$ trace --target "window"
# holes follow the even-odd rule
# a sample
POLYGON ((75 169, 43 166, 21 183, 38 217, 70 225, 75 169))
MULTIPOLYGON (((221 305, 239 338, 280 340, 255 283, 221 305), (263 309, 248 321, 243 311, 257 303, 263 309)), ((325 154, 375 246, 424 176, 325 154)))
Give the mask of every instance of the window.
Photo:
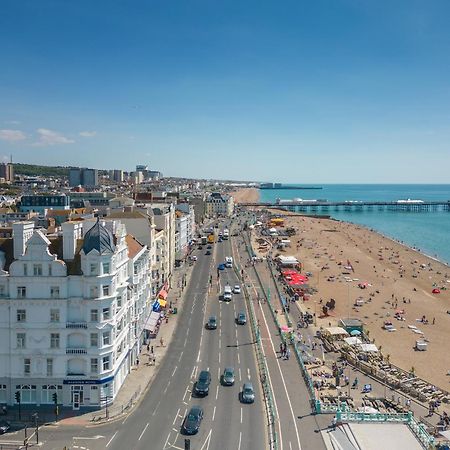
POLYGON ((110 270, 110 266, 109 262, 105 262, 104 264, 103 262, 103 274, 109 274, 110 270))
POLYGON ((91 286, 90 289, 90 297, 93 298, 97 298, 98 296, 98 287, 96 286, 91 286))
POLYGON ((59 322, 60 320, 60 314, 59 309, 51 309, 50 312, 50 321, 53 322, 59 322))
POLYGON ((103 320, 109 320, 111 318, 110 309, 108 306, 107 308, 103 308, 103 320))
POLYGON ((91 358, 90 361, 90 372, 93 374, 97 374, 98 372, 98 359, 96 358, 91 358))
POLYGON ((50 295, 52 299, 58 299, 60 295, 60 290, 59 286, 52 286, 54 287, 50 287, 50 295))
POLYGON ((91 309, 90 314, 90 321, 93 322, 98 322, 98 310, 96 309, 91 309))
POLYGON ((109 331, 103 333, 103 345, 110 345, 111 341, 111 335, 109 331))
POLYGON ((24 276, 27 276, 28 275, 27 264, 24 264, 23 266, 24 272, 24 276))
POLYGON ((50 348, 56 349, 59 348, 60 344, 60 337, 59 333, 51 333, 51 337, 50 348))
POLYGON ((26 320, 26 310, 20 309, 18 309, 17 312, 17 322, 25 322, 26 320))
POLYGON ((53 394, 57 393, 57 398, 58 402, 62 402, 62 386, 60 385, 43 385, 42 388, 41 399, 41 403, 44 404, 52 404, 54 403, 53 398, 53 394))
POLYGON ((17 288, 17 297, 20 298, 26 298, 26 287, 20 286, 18 287, 17 288))
POLYGON ((96 333, 91 333, 90 336, 90 346, 93 347, 98 347, 98 334, 96 333))
POLYGON ((49 264, 48 267, 48 272, 49 276, 52 276, 52 264, 49 264))
POLYGON ((95 264, 91 263, 90 266, 90 274, 93 275, 97 275, 98 273, 98 271, 97 264, 95 264))
POLYGON ((108 355, 103 357, 103 371, 107 371, 110 370, 110 356, 108 355))
POLYGON ((105 287, 104 285, 102 289, 103 295, 104 296, 109 296, 109 286, 107 285, 105 287))
POLYGON ((119 310, 122 306, 122 296, 118 296, 117 299, 117 307, 119 310))
POLYGON ((24 374, 26 375, 30 375, 31 371, 31 359, 29 358, 25 358, 24 361, 24 374))
POLYGON ((0 297, 5 297, 5 287, 4 285, 0 285, 0 297))
POLYGON ((40 264, 34 264, 33 267, 33 272, 34 276, 42 276, 42 265, 40 264))
POLYGON ((47 377, 52 377, 53 375, 53 359, 49 358, 47 360, 47 377))
POLYGON ((16 385, 16 391, 19 391, 21 395, 20 399, 22 404, 36 403, 36 385, 16 385))
POLYGON ((18 349, 22 349, 26 348, 26 334, 24 333, 17 333, 16 337, 17 347, 18 349))

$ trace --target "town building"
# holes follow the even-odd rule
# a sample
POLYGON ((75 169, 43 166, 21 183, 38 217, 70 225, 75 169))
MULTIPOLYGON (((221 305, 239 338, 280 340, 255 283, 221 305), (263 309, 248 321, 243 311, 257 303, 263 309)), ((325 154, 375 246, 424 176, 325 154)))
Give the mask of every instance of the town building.
POLYGON ((69 186, 72 187, 80 186, 89 187, 93 187, 98 186, 99 182, 98 181, 98 169, 78 168, 69 168, 69 186))
POLYGON ((59 195, 23 195, 18 203, 19 210, 22 212, 36 212, 44 214, 46 210, 52 209, 65 210, 70 210, 70 197, 63 194, 59 195))
POLYGON ((13 239, 0 241, 0 259, 3 269, 0 274, 0 403, 15 404, 17 391, 22 404, 40 405, 53 403, 53 394, 57 395, 57 403, 77 409, 84 407, 100 407, 103 400, 112 401, 135 363, 144 340, 144 325, 151 310, 150 280, 148 274, 148 249, 129 234, 123 224, 113 220, 101 222, 93 221, 66 222, 62 226, 62 235, 46 236, 30 222, 13 223, 13 239))
POLYGON ((4 180, 4 182, 9 183, 14 181, 14 169, 13 164, 9 163, 0 163, 0 178, 4 180))
POLYGON ((215 192, 210 194, 207 198, 206 203, 206 214, 210 217, 218 216, 231 217, 234 211, 234 201, 232 196, 226 194, 222 194, 218 192, 215 192))

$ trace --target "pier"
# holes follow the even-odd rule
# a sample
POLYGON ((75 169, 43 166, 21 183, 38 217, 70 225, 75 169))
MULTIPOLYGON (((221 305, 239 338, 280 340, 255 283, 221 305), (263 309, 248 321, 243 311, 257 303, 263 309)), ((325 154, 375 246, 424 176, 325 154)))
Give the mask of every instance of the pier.
POLYGON ((412 202, 399 202, 395 201, 391 202, 381 201, 348 201, 336 202, 314 201, 294 201, 278 203, 274 202, 246 203, 240 204, 243 206, 265 208, 273 208, 282 209, 294 212, 311 212, 315 213, 324 212, 329 213, 333 211, 356 212, 377 211, 384 212, 389 211, 402 212, 438 212, 445 211, 450 212, 450 200, 448 201, 434 201, 412 202))

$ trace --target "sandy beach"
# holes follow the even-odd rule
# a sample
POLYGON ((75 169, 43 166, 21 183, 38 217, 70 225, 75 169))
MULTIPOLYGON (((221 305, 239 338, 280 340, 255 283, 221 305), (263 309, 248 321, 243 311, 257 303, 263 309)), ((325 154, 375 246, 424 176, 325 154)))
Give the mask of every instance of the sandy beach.
POLYGON ((255 188, 245 188, 232 192, 231 195, 233 196, 235 204, 236 203, 247 203, 258 202, 259 200, 259 189, 255 188))
MULTIPOLYGON (((311 312, 317 312, 319 326, 336 325, 340 317, 356 317, 361 319, 377 346, 381 348, 384 355, 389 355, 392 363, 406 370, 415 369, 417 375, 444 389, 449 390, 450 353, 446 349, 450 333, 450 288, 450 267, 408 247, 361 226, 332 220, 295 216, 279 211, 290 216, 285 219, 285 227, 294 227, 298 232, 291 240, 291 246, 283 254, 296 256, 303 264, 304 272, 311 272, 310 285, 319 290, 306 305, 311 312), (322 305, 332 298, 336 299, 336 308, 329 317, 320 317, 322 305), (418 351, 414 349, 416 341, 424 338, 428 343, 428 351, 418 351), (389 332, 382 328, 385 321, 391 321, 397 331, 389 332), (368 283, 365 289, 358 288, 359 283, 368 283), (441 289, 439 294, 431 293, 435 287, 441 289), (361 306, 355 306, 356 299, 360 299, 361 306), (354 270, 347 270, 344 266, 352 266, 354 270), (393 318, 396 313, 401 320, 393 318), (427 323, 420 321, 425 316, 427 323), (411 326, 417 327, 415 333, 411 326)), ((245 200, 246 189, 241 196, 241 202, 245 200)))

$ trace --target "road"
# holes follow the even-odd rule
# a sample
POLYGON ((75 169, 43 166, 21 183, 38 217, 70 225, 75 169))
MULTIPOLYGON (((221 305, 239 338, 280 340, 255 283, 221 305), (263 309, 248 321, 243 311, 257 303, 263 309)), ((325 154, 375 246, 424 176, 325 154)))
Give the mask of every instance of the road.
POLYGON ((199 256, 185 295, 181 316, 165 358, 150 388, 139 405, 131 414, 121 421, 91 428, 77 429, 73 427, 62 426, 53 428, 45 427, 40 430, 44 449, 60 450, 65 446, 73 448, 120 450, 169 449, 184 449, 185 436, 180 434, 180 428, 187 411, 194 405, 200 405, 204 410, 204 418, 198 434, 190 437, 192 450, 203 450, 223 448, 236 449, 267 449, 267 429, 263 404, 253 347, 250 325, 236 325, 235 318, 238 312, 246 309, 244 296, 237 294, 229 304, 219 300, 219 294, 227 283, 234 286, 238 281, 233 269, 226 269, 217 277, 217 264, 232 254, 230 241, 213 244, 213 255, 205 255, 206 247, 194 252, 199 256), (209 370, 212 378, 209 395, 204 398, 193 398, 192 393, 195 380, 201 370, 209 370), (243 383, 248 380, 254 384, 256 397, 254 405, 240 404, 239 395, 243 383), (235 368, 236 384, 231 387, 220 386, 220 376, 224 368, 230 366, 235 368), (218 319, 218 330, 206 330, 204 325, 210 315, 216 315, 218 319), (212 274, 212 284, 208 283, 212 274))

